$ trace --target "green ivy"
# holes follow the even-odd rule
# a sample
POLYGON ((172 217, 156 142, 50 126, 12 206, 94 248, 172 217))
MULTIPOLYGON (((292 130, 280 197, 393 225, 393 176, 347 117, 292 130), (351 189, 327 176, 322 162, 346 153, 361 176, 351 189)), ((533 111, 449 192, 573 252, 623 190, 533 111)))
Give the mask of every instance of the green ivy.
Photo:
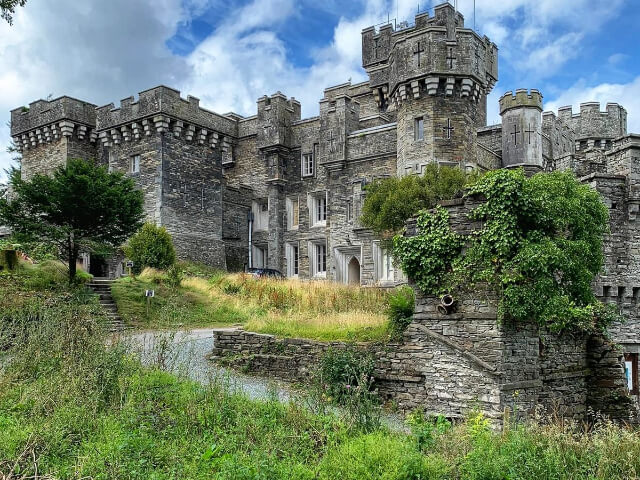
POLYGON ((602 240, 608 229, 608 210, 597 191, 581 183, 569 172, 542 173, 526 178, 522 170, 497 170, 487 174, 470 187, 468 194, 486 199, 468 217, 482 226, 463 239, 450 230, 447 212, 442 209, 421 213, 418 219, 418 235, 413 237, 395 237, 394 253, 404 270, 426 294, 471 290, 478 283, 488 284, 500 293, 499 320, 535 321, 554 330, 571 329, 587 330, 602 329, 617 316, 598 302, 590 285, 603 265, 602 240))
POLYGON ((438 206, 431 212, 422 210, 417 218, 417 229, 420 233, 415 236, 406 237, 398 235, 394 237, 393 248, 395 258, 400 261, 402 268, 423 291, 428 292, 439 293, 443 288, 445 275, 450 272, 453 261, 459 256, 463 243, 463 238, 451 230, 448 223, 449 213, 443 208, 438 206))

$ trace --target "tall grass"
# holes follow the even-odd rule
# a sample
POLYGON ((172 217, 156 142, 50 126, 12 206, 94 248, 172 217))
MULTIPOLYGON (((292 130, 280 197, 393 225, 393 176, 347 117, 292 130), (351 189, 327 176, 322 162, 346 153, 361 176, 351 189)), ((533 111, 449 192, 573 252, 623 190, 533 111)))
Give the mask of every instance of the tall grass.
POLYGON ((364 288, 344 285, 328 282, 307 282, 295 280, 281 280, 258 278, 242 274, 214 276, 208 280, 203 278, 191 277, 183 280, 182 285, 188 289, 206 294, 211 299, 229 305, 234 309, 245 314, 248 319, 244 325, 247 330, 289 337, 299 337, 323 340, 356 340, 367 341, 384 339, 387 335, 387 319, 385 312, 388 295, 384 290, 373 288, 364 288))

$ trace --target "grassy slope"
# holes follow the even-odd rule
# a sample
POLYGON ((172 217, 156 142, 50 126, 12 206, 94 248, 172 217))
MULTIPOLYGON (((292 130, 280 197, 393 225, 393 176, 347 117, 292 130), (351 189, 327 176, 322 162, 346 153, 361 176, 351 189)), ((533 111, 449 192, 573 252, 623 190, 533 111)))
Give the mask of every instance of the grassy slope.
POLYGON ((195 276, 189 276, 183 280, 180 287, 169 287, 163 273, 148 270, 135 279, 121 279, 112 286, 112 293, 120 314, 129 324, 143 328, 182 326, 215 326, 239 324, 252 331, 288 337, 300 337, 324 340, 348 340, 373 341, 387 339, 386 294, 378 289, 365 289, 320 282, 277 281, 266 279, 255 279, 241 275, 210 275, 206 278, 195 276), (144 293, 145 289, 155 289, 155 296, 151 301, 148 314, 144 293))
POLYGON ((40 478, 153 479, 337 479, 344 480, 379 479, 394 480, 423 479, 631 479, 640 476, 640 436, 634 431, 604 424, 587 434, 561 425, 514 427, 499 433, 490 431, 482 417, 472 415, 468 422, 439 433, 421 424, 414 435, 406 436, 381 430, 368 433, 347 430, 338 418, 315 415, 296 405, 252 401, 232 393, 221 384, 204 387, 151 368, 144 368, 121 348, 107 348, 95 320, 98 310, 79 293, 60 286, 34 288, 28 276, 0 276, 0 317, 3 321, 0 333, 13 342, 12 361, 0 374, 0 478, 32 478, 36 463, 40 478), (21 309, 14 309, 7 293, 20 301, 21 309))

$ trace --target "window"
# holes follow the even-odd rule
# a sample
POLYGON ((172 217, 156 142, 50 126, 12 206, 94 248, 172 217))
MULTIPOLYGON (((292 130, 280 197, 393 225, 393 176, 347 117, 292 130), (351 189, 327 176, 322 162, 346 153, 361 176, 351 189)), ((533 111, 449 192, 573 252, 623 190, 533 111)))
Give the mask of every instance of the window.
POLYGON ((297 243, 287 243, 286 246, 287 272, 287 277, 297 277, 299 273, 299 247, 297 243))
POLYGON ((302 177, 309 177, 314 175, 314 155, 311 153, 306 153, 302 155, 302 177))
POLYGON ((326 211, 327 207, 326 202, 326 196, 320 196, 315 199, 314 223, 318 224, 326 222, 326 211))
POLYGON ((386 281, 394 281, 394 272, 393 259, 388 250, 386 249, 381 249, 381 280, 386 281))
POLYGON ((310 250, 312 254, 311 257, 311 272, 312 276, 319 276, 323 277, 326 276, 326 245, 323 241, 322 243, 318 242, 319 243, 311 243, 311 247, 310 250))
POLYGON ((322 226, 326 225, 327 213, 327 198, 326 191, 318 194, 312 195, 309 198, 310 226, 322 226))
POLYGON ((267 249, 263 247, 255 246, 255 244, 252 248, 252 260, 251 264, 252 268, 265 268, 267 265, 267 249))
POLYGON ((629 391, 630 395, 638 395, 638 353, 624 353, 625 361, 625 375, 627 380, 627 384, 629 391))
POLYGON ((268 230, 269 218, 269 212, 268 201, 261 201, 257 202, 253 201, 252 206, 253 218, 252 231, 264 231, 268 230))
POLYGON ((352 221, 353 219, 353 205, 351 201, 348 201, 346 205, 346 217, 347 221, 352 221))
POLYGON ((287 223, 287 228, 290 230, 298 228, 299 222, 299 200, 298 197, 286 198, 287 223))
POLYGON ((382 283, 393 282, 395 281, 395 269, 393 263, 393 258, 389 251, 381 247, 379 241, 373 241, 373 248, 374 270, 376 280, 382 283))
POLYGON ((414 120, 414 140, 418 141, 424 139, 424 121, 423 117, 419 117, 414 120))
POLYGON ((139 173, 140 171, 140 155, 135 155, 131 157, 130 162, 130 173, 139 173))

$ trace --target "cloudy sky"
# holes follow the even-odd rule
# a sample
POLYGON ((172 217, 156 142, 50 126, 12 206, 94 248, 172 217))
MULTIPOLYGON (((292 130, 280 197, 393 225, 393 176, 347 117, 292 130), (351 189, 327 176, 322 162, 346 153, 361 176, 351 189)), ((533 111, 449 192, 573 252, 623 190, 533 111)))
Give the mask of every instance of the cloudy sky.
MULTIPOLYGON (((18 10, 12 26, 0 22, 0 170, 9 167, 12 158, 5 151, 9 143, 9 110, 48 96, 70 95, 102 106, 163 83, 200 98, 202 105, 222 113, 233 111, 247 116, 255 113, 257 97, 279 90, 302 101, 303 116, 316 115, 323 88, 352 79, 353 83, 366 79, 360 64, 362 29, 392 17, 411 21, 417 10, 428 10, 441 1, 415 0, 301 0, 27 0, 27 6, 18 10)), ((520 88, 538 88, 544 95, 546 109, 555 110, 560 106, 594 100, 619 102, 629 110, 629 131, 640 132, 640 52, 635 31, 640 23, 640 3, 635 0, 476 0, 475 29, 488 36, 499 46, 500 79, 489 99, 489 123, 498 122, 497 99, 505 91, 520 88)), ((456 0, 468 26, 473 26, 473 0, 456 0)))

